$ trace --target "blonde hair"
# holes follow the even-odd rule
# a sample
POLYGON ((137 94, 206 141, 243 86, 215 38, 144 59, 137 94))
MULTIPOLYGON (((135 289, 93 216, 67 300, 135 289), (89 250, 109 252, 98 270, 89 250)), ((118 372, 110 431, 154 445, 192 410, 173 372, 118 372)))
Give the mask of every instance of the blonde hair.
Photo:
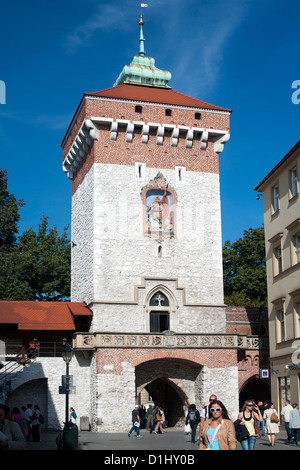
POLYGON ((243 408, 242 406, 242 411, 246 411, 245 410, 249 403, 254 403, 254 401, 252 400, 246 400, 244 403, 243 408))

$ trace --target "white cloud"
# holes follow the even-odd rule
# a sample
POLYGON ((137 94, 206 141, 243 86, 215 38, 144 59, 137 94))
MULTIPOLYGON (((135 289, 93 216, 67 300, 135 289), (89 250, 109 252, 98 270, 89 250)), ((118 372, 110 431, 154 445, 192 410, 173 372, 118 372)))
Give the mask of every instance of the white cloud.
POLYGON ((126 6, 126 2, 122 2, 122 4, 115 5, 111 3, 98 6, 88 19, 85 21, 66 37, 66 42, 62 45, 67 53, 74 53, 78 47, 85 43, 93 34, 99 30, 105 31, 109 31, 115 28, 124 29, 126 28, 126 23, 125 18, 128 13, 128 10, 126 6))

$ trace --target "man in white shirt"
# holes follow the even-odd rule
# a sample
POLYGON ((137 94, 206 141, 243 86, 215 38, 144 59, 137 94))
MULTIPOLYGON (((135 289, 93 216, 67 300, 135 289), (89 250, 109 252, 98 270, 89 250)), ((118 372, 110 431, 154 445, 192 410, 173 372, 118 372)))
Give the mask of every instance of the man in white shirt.
POLYGON ((200 435, 201 435, 203 423, 209 418, 209 411, 210 405, 213 401, 217 399, 217 396, 215 395, 211 395, 209 399, 209 405, 207 405, 202 409, 200 417, 200 435))
POLYGON ((287 400, 283 403, 286 405, 282 408, 281 415, 284 417, 285 427, 287 434, 287 439, 289 443, 293 441, 292 440, 293 434, 291 429, 289 428, 290 412, 293 408, 290 404, 290 402, 291 401, 287 400))

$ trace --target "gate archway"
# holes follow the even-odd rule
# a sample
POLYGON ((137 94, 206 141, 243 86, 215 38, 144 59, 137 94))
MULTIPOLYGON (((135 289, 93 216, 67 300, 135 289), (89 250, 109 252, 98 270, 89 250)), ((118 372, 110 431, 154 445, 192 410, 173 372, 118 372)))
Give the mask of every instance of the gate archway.
POLYGON ((259 401, 270 402, 270 394, 269 383, 264 382, 264 379, 261 379, 257 376, 253 376, 243 385, 240 391, 239 396, 239 407, 241 408, 246 400, 253 399, 256 403, 259 401))
POLYGON ((141 364, 136 367, 136 387, 137 397, 144 388, 152 397, 154 404, 162 406, 168 426, 172 427, 177 426, 183 426, 185 418, 185 413, 189 404, 195 403, 200 396, 202 366, 191 361, 179 359, 162 358, 146 362, 141 364))

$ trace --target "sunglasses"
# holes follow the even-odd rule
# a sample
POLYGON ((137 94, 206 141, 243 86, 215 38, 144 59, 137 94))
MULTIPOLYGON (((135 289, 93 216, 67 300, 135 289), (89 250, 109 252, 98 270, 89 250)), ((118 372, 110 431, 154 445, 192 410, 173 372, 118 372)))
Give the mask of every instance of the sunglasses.
POLYGON ((255 405, 251 404, 246 405, 249 407, 253 407, 255 405))
POLYGON ((216 408, 214 409, 210 409, 210 411, 211 413, 223 411, 222 410, 221 408, 216 408))

